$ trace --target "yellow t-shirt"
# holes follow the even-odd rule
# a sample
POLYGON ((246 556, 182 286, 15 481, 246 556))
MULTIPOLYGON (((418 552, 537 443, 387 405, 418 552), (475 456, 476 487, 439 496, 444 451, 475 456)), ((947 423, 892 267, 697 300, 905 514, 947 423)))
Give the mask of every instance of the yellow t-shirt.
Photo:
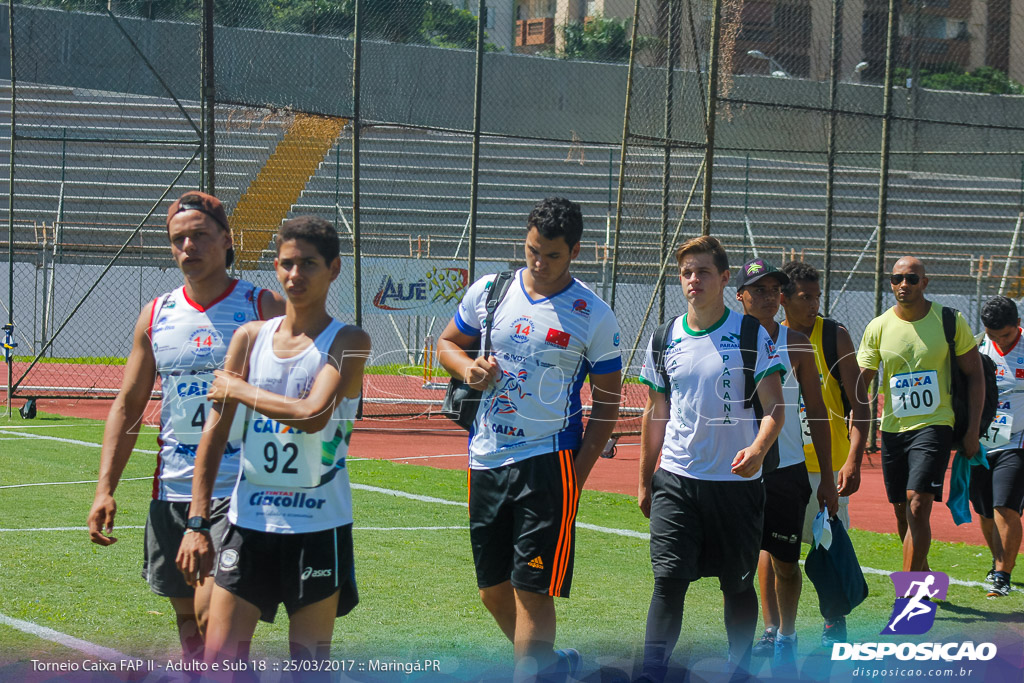
MULTIPOLYGON (((882 431, 900 433, 930 426, 953 426, 954 418, 950 397, 950 380, 948 348, 942 328, 941 305, 933 303, 927 315, 914 323, 901 320, 892 308, 870 322, 865 330, 857 356, 859 367, 877 370, 881 362, 883 372, 879 381, 879 393, 884 392, 882 431)), ((959 357, 977 345, 965 317, 957 312, 954 349, 959 357)))
MULTIPOLYGON (((833 471, 838 471, 845 463, 849 454, 850 442, 847 420, 843 410, 842 391, 837 380, 830 374, 824 354, 822 338, 823 318, 817 317, 809 339, 814 349, 815 361, 822 386, 822 392, 825 406, 828 412, 831 437, 833 471)), ((815 449, 808 437, 803 444, 807 470, 813 472, 820 472, 815 449)))

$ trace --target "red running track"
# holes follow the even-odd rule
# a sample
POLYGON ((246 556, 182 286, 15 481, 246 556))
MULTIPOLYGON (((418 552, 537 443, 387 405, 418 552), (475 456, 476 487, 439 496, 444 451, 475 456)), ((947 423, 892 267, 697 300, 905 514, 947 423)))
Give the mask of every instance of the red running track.
MULTIPOLYGON (((413 419, 376 417, 358 422, 351 449, 351 456, 383 459, 396 462, 450 469, 465 469, 467 460, 465 432, 440 417, 413 419), (410 448, 412 438, 416 445, 410 448)), ((896 527, 891 505, 886 499, 878 455, 865 457, 860 490, 850 500, 851 525, 855 528, 876 532, 895 533, 896 527)), ((613 459, 600 459, 586 483, 586 489, 636 495, 640 450, 638 437, 624 437, 613 459)), ((937 503, 931 516, 934 539, 984 546, 976 516, 971 524, 955 526, 945 503, 937 503)), ((112 402, 108 399, 60 399, 40 398, 37 405, 40 411, 73 417, 105 419, 112 402)), ((155 401, 145 415, 147 424, 155 425, 159 418, 155 401)), ((949 473, 947 469, 945 492, 949 490, 949 473)), ((21 401, 15 399, 15 408, 20 407, 21 401)), ((437 392, 428 395, 436 399, 437 392)))

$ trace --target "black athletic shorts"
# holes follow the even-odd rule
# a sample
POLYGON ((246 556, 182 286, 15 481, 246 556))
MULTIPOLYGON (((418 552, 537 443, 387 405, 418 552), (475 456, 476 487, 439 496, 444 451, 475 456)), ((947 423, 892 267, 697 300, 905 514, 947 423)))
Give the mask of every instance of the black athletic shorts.
POLYGON ((759 556, 765 498, 764 484, 761 479, 750 481, 709 481, 684 477, 659 468, 653 476, 650 524, 651 535, 650 544, 654 576, 692 581, 708 576, 718 576, 722 592, 731 594, 752 587, 759 556))
POLYGON ((572 581, 574 557, 575 521, 579 498, 579 490, 575 474, 573 450, 540 455, 494 469, 471 469, 469 473, 469 499, 470 531, 478 588, 487 588, 510 580, 514 588, 560 597, 568 597, 572 581))
POLYGON ((231 524, 227 532, 218 555, 214 573, 216 585, 258 607, 263 621, 273 622, 279 604, 283 603, 289 615, 306 606, 328 598, 340 590, 336 615, 343 616, 352 610, 358 602, 353 559, 352 524, 321 531, 297 534, 272 533, 240 527, 231 524))
POLYGON ((906 491, 935 494, 935 501, 942 501, 944 479, 950 457, 952 434, 952 426, 928 426, 921 429, 899 433, 881 431, 882 443, 881 458, 884 482, 889 503, 905 503, 907 499, 906 491))
MULTIPOLYGON (((148 583, 153 593, 167 598, 192 598, 195 591, 185 580, 183 575, 176 565, 176 558, 185 530, 190 505, 188 501, 174 502, 152 499, 147 517, 144 533, 144 553, 142 569, 142 576, 148 583)), ((229 525, 227 517, 231 497, 214 498, 211 507, 211 537, 215 551, 219 549, 219 543, 229 525)))
POLYGON ((980 466, 972 466, 970 472, 970 500, 976 513, 987 518, 994 518, 994 507, 1006 507, 1021 513, 1024 508, 1024 450, 1018 449, 999 450, 987 456, 990 468, 980 466))
POLYGON ((805 513, 812 492, 805 463, 797 463, 774 471, 764 476, 765 488, 764 522, 760 547, 781 562, 795 563, 800 559, 800 545, 805 513))

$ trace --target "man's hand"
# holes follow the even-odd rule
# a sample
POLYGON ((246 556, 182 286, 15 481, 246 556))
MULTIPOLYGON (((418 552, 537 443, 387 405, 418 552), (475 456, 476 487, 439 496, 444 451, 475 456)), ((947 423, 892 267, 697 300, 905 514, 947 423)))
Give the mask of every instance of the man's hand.
POLYGON ((241 381, 239 377, 233 373, 222 370, 214 370, 214 380, 209 387, 207 395, 208 400, 219 403, 226 403, 235 399, 232 390, 235 383, 241 381))
POLYGON ((110 535, 113 530, 116 511, 116 502, 112 496, 97 494, 88 516, 88 527, 91 541, 102 546, 108 546, 114 543, 119 539, 110 535))
POLYGON ((838 495, 837 488, 830 473, 821 473, 822 475, 816 493, 819 509, 827 508, 829 517, 835 516, 838 511, 838 495))
POLYGON ((191 586, 195 587, 207 576, 211 573, 213 564, 213 551, 211 539, 208 532, 189 532, 184 534, 176 559, 177 566, 184 576, 186 582, 191 586))
POLYGON ((968 434, 963 437, 961 447, 965 457, 969 459, 974 458, 980 451, 980 443, 978 437, 968 434))
POLYGON ((737 453, 732 463, 731 469, 732 473, 745 478, 750 478, 758 473, 766 453, 759 453, 752 447, 747 447, 737 453))
POLYGON ((843 466, 838 472, 836 476, 836 482, 838 495, 846 497, 850 496, 859 490, 860 482, 860 469, 855 463, 852 454, 843 466))
POLYGON ((481 357, 477 357, 474 361, 473 365, 467 367, 464 373, 465 383, 474 389, 483 391, 489 388, 501 375, 501 369, 493 355, 486 358, 481 357))
POLYGON ((650 519, 652 491, 651 493, 651 485, 646 485, 641 482, 638 487, 638 504, 641 511, 646 518, 650 519))

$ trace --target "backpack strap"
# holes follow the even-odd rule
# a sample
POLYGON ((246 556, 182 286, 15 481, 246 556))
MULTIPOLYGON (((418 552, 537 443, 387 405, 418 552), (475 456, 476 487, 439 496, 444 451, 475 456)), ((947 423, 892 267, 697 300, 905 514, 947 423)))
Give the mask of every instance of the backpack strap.
POLYGON ((656 329, 652 338, 652 355, 654 362, 654 368, 661 378, 665 387, 666 400, 670 406, 671 400, 671 391, 670 378, 665 365, 665 355, 670 338, 672 329, 677 318, 675 317, 663 323, 656 329))
POLYGON ((485 357, 492 351, 491 338, 491 330, 495 313, 499 305, 507 293, 514 278, 515 271, 503 271, 497 275, 490 288, 485 303, 485 307, 487 312, 484 324, 485 330, 485 340, 483 351, 485 357))
MULTIPOLYGON (((755 383, 755 372, 757 357, 758 333, 761 326, 759 321, 756 317, 744 314, 741 322, 740 339, 740 348, 745 382, 744 393, 744 409, 751 409, 755 404, 754 400, 756 388, 755 383)), ((758 402, 757 411, 761 407, 758 402)))
POLYGON ((849 414, 852 406, 852 402, 847 394, 842 378, 839 366, 838 337, 838 328, 847 328, 837 321, 829 318, 823 318, 822 325, 822 350, 825 362, 829 373, 836 381, 839 389, 845 415, 849 414))
POLYGON ((956 357, 955 348, 956 319, 957 309, 950 307, 942 306, 942 322, 944 334, 949 350, 950 375, 951 379, 956 375, 956 370, 955 362, 956 357))

